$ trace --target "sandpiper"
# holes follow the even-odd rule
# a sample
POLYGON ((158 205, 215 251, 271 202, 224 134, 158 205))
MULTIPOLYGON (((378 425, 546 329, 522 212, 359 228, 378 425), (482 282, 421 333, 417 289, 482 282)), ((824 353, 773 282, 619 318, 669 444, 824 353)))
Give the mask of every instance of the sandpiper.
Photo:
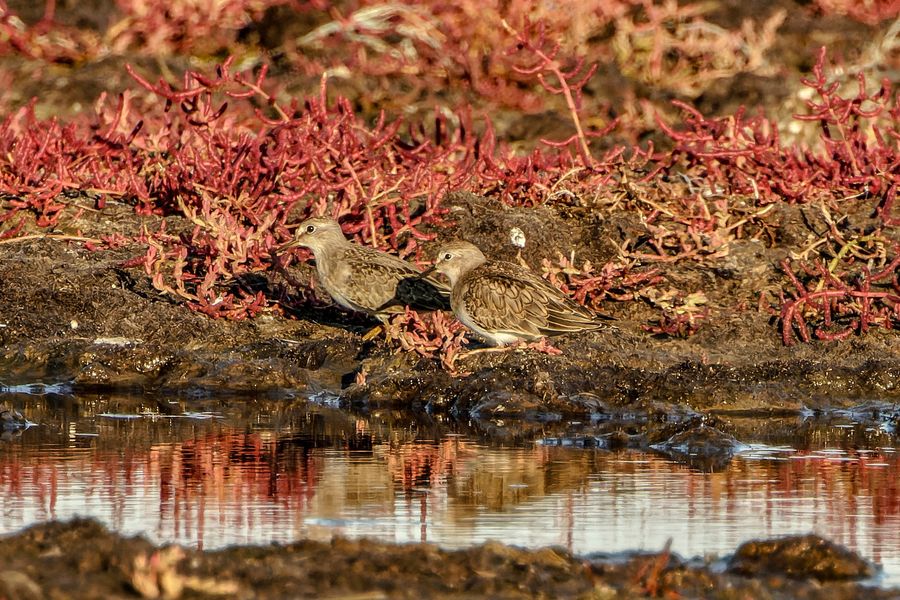
POLYGON ((281 246, 280 251, 300 246, 309 248, 315 257, 318 280, 336 303, 345 308, 373 316, 384 323, 391 314, 403 312, 405 306, 420 310, 449 310, 449 288, 444 284, 429 277, 423 277, 421 271, 414 265, 386 252, 353 243, 346 239, 337 221, 323 217, 307 219, 298 228, 294 239, 281 246))
POLYGON ((450 303, 457 318, 491 345, 499 346, 522 341, 532 342, 546 336, 596 329, 604 326, 599 320, 611 318, 595 314, 565 296, 563 292, 525 268, 508 262, 487 260, 479 248, 468 242, 459 241, 446 244, 439 251, 433 269, 449 277, 451 288, 450 303))

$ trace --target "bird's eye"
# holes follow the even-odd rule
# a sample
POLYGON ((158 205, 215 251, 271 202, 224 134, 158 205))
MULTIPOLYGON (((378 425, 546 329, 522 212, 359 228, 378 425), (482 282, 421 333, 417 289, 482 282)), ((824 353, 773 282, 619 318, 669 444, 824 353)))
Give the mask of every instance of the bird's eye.
POLYGON ((314 225, 308 225, 306 228, 306 233, 311 234, 316 230, 314 229, 316 229, 314 225))
POLYGON ((449 260, 452 258, 452 254, 448 252, 449 253, 445 253, 443 257, 444 260, 449 260))

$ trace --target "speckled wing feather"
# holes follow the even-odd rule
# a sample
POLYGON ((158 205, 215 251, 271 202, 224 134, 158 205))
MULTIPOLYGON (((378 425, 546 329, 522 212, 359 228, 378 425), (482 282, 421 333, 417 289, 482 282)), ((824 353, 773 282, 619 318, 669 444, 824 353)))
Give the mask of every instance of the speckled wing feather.
POLYGON ((509 263, 489 262, 472 270, 458 286, 456 292, 462 294, 457 299, 470 319, 481 328, 490 332, 507 333, 530 339, 595 328, 602 326, 590 311, 569 299, 559 290, 537 275, 509 263))
POLYGON ((344 285, 342 286, 343 296, 354 309, 372 314, 398 312, 402 311, 404 305, 423 310, 449 309, 449 289, 433 280, 419 278, 420 272, 412 265, 395 256, 366 247, 353 246, 347 248, 339 260, 341 264, 337 266, 337 271, 341 273, 344 285))

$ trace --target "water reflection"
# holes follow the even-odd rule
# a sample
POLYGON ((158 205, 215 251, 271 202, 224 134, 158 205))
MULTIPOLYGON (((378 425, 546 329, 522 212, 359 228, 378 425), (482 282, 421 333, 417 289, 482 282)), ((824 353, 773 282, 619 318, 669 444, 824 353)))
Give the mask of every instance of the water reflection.
POLYGON ((900 585, 900 461, 890 436, 873 428, 845 423, 808 424, 795 448, 773 446, 774 439, 739 456, 720 472, 702 473, 650 453, 559 447, 530 442, 503 445, 481 441, 477 431, 433 423, 416 423, 394 413, 367 419, 300 401, 203 400, 189 402, 139 398, 19 395, 5 398, 37 425, 0 444, 0 533, 11 532, 38 521, 89 514, 126 534, 143 533, 155 540, 210 548, 239 543, 289 542, 300 537, 326 538, 336 533, 395 541, 430 541, 457 548, 492 538, 523 546, 558 544, 580 553, 659 548, 672 536, 674 550, 686 556, 729 552, 748 538, 814 531, 851 547, 885 566, 887 583, 900 585))

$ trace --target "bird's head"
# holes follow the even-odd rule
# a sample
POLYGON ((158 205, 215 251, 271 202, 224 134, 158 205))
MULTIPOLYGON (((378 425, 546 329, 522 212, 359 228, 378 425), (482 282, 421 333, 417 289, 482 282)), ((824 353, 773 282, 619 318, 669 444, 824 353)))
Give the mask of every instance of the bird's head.
POLYGON ((438 252, 434 265, 428 272, 435 271, 445 274, 453 287, 459 278, 472 269, 484 263, 486 259, 483 253, 473 244, 461 241, 444 244, 438 252))
POLYGON ((282 251, 297 247, 305 247, 310 249, 314 255, 319 255, 331 247, 345 243, 346 239, 337 221, 326 217, 316 217, 307 220, 300 224, 296 231, 294 239, 282 245, 278 251, 282 251))

